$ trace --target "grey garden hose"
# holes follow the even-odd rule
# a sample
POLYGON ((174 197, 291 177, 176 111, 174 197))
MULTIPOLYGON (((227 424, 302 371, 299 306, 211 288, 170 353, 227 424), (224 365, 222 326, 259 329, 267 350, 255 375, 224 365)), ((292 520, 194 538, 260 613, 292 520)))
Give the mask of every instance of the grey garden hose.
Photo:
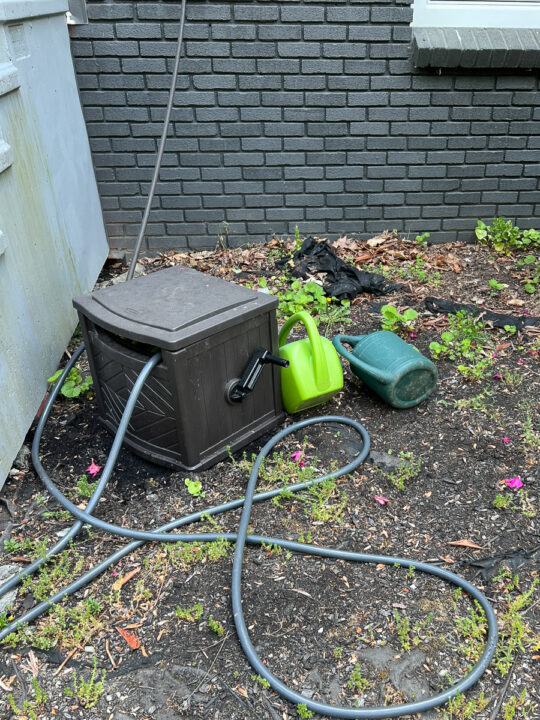
MULTIPOLYGON (((278 442, 290 434, 311 425, 335 423, 352 427, 362 438, 362 449, 352 462, 337 470, 307 483, 300 483, 286 488, 293 492, 310 487, 331 478, 336 478, 351 472, 363 462, 369 452, 370 442, 366 430, 354 420, 337 416, 327 416, 312 418, 293 424, 273 436, 258 455, 249 479, 245 497, 173 521, 151 532, 143 532, 116 526, 93 517, 90 513, 95 506, 112 472, 139 393, 146 379, 161 357, 159 352, 147 362, 135 384, 121 419, 103 475, 85 511, 74 506, 54 485, 43 468, 39 459, 39 447, 42 434, 53 404, 65 377, 84 348, 82 345, 68 363, 53 392, 37 427, 32 448, 32 457, 36 470, 48 489, 61 505, 72 512, 78 520, 71 529, 72 537, 84 523, 134 540, 77 580, 0 631, 0 641, 12 633, 20 624, 34 619, 55 603, 80 589, 111 565, 148 540, 173 542, 210 541, 224 539, 236 542, 232 576, 232 602, 234 622, 241 645, 252 667, 282 696, 294 704, 304 703, 309 710, 334 717, 379 720, 417 713, 439 706, 472 686, 481 676, 489 664, 495 652, 497 640, 497 624, 495 615, 486 597, 474 586, 458 576, 435 566, 402 558, 377 555, 368 555, 319 547, 281 539, 248 534, 247 530, 253 502, 259 502, 279 495, 284 488, 255 494, 255 489, 261 464, 278 442), (433 575, 461 588, 479 603, 486 615, 488 626, 486 646, 480 659, 464 678, 443 692, 424 700, 412 703, 374 708, 352 708, 329 705, 311 700, 288 687, 268 670, 253 647, 243 616, 241 591, 242 561, 245 544, 272 544, 299 553, 356 562, 398 565, 433 575), (169 534, 170 530, 201 520, 204 515, 214 515, 242 506, 243 510, 237 533, 169 534)), ((0 597, 5 591, 6 583, 0 589, 0 597)), ((57 551, 58 543, 47 555, 57 551)))
POLYGON ((132 279, 135 271, 137 260, 146 231, 161 166, 176 89, 176 85, 181 55, 185 18, 186 0, 182 0, 181 4, 180 19, 177 43, 175 60, 169 92, 169 97, 162 129, 162 132, 152 179, 142 220, 132 258, 126 279, 128 281, 132 279))

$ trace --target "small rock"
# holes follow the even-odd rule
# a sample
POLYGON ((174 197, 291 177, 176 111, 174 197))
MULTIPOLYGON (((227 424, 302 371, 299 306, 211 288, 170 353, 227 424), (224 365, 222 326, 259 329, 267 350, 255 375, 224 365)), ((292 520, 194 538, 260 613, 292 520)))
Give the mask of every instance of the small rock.
POLYGON ((24 444, 19 451, 14 461, 13 466, 19 470, 28 470, 30 465, 31 451, 29 447, 24 444))
MULTIPOLYGON (((0 566, 0 585, 21 570, 19 565, 12 564, 0 566)), ((4 612, 7 608, 11 606, 15 600, 17 595, 17 588, 15 588, 10 591, 0 598, 0 612, 4 612)))
POLYGON ((381 468, 388 470, 393 470, 408 464, 401 457, 375 451, 371 451, 368 457, 368 461, 376 465, 381 468))

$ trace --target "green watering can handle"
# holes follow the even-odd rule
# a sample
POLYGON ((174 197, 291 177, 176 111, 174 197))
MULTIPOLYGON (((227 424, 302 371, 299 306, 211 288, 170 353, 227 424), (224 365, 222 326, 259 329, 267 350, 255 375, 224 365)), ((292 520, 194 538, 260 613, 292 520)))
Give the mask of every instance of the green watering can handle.
POLYGON ((313 363, 314 378, 316 383, 319 388, 325 387, 328 377, 328 370, 322 341, 314 321, 307 311, 300 311, 286 320, 279 333, 278 342, 280 348, 284 345, 293 326, 299 321, 303 323, 306 328, 311 347, 313 363))
POLYGON ((384 372, 375 367, 364 362, 343 347, 342 343, 350 344, 354 348, 359 341, 366 336, 356 336, 336 335, 332 341, 334 346, 338 352, 350 362, 352 366, 364 371, 372 377, 382 384, 390 384, 393 379, 391 375, 384 372))

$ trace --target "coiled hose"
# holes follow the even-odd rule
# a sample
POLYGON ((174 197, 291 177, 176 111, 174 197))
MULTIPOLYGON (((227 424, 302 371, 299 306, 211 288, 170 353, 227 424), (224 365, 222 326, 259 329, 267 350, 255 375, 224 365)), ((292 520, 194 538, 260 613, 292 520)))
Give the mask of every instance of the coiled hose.
POLYGON ((112 473, 138 397, 148 376, 162 358, 158 352, 146 363, 134 385, 121 419, 101 478, 85 510, 78 508, 61 493, 48 476, 39 459, 40 441, 54 402, 67 375, 84 349, 83 343, 72 356, 55 386, 36 429, 32 447, 32 458, 36 471, 52 496, 77 519, 66 536, 38 560, 0 586, 0 597, 65 547, 85 523, 104 531, 128 538, 132 541, 50 598, 15 620, 0 632, 1 641, 23 623, 32 621, 56 603, 81 589, 109 567, 147 541, 174 542, 198 542, 225 539, 236 543, 233 565, 231 590, 233 615, 239 640, 248 660, 256 672, 268 681, 274 690, 290 702, 297 704, 304 703, 309 710, 332 717, 379 720, 426 711, 442 704, 471 687, 480 678, 493 657, 497 642, 497 624, 495 615, 486 597, 473 585, 456 575, 435 566, 403 558, 347 552, 270 537, 248 534, 247 530, 253 503, 267 500, 280 494, 284 488, 254 494, 261 464, 277 444, 289 434, 315 424, 342 424, 358 432, 362 442, 362 449, 350 463, 312 481, 287 487, 287 491, 296 492, 328 480, 351 473, 364 461, 370 450, 369 436, 363 426, 351 419, 338 416, 322 416, 297 422, 274 435, 261 450, 254 464, 248 483, 245 497, 183 517, 151 531, 142 531, 121 527, 103 521, 91 515, 112 473), (433 575, 461 588, 479 603, 486 615, 488 626, 486 646, 478 662, 462 680, 435 696, 411 703, 371 708, 353 708, 330 705, 312 700, 291 689, 269 671, 254 648, 243 616, 241 588, 243 555, 246 544, 271 544, 299 553, 354 562, 397 565, 433 575), (210 533, 174 534, 169 531, 200 521, 203 515, 215 515, 244 506, 237 533, 210 533))

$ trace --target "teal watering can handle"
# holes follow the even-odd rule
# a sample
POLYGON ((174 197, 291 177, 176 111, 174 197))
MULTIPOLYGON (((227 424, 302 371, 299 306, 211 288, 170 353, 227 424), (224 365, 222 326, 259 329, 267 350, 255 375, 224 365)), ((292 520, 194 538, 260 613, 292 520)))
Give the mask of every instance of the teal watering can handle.
POLYGON ((375 367, 364 362, 343 347, 342 343, 350 344, 354 348, 359 341, 366 336, 354 336, 338 335, 333 338, 332 342, 338 353, 347 359, 352 366, 364 371, 370 375, 375 379, 382 384, 390 384, 393 379, 391 375, 386 373, 375 367))
POLYGON ((322 341, 313 318, 305 311, 300 311, 286 320, 279 333, 278 342, 280 348, 284 345, 293 326, 298 322, 302 322, 306 329, 311 347, 313 361, 314 379, 319 388, 325 387, 328 375, 328 370, 324 351, 322 341))

